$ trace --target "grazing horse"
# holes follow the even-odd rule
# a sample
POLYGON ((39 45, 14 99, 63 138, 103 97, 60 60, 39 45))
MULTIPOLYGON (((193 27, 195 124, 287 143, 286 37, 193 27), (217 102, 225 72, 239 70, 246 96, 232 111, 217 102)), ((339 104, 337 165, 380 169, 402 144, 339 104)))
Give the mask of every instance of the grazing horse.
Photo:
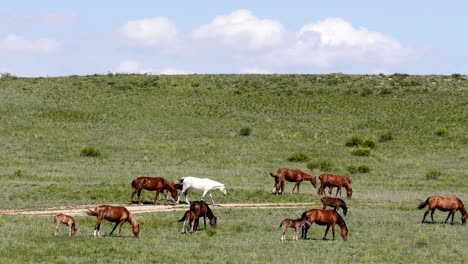
POLYGON ((196 202, 191 202, 190 207, 190 211, 194 211, 197 216, 197 221, 196 219, 194 229, 195 231, 198 229, 199 219, 201 217, 203 217, 204 223, 204 228, 206 231, 206 218, 207 216, 210 221, 210 225, 214 228, 216 228, 217 222, 217 218, 207 204, 203 201, 194 201, 196 202))
POLYGON ((60 224, 64 224, 68 226, 69 232, 69 236, 75 236, 77 231, 75 219, 71 216, 63 214, 58 214, 54 216, 55 230, 55 237, 56 235, 57 237, 60 225, 60 224))
POLYGON ((188 201, 187 193, 189 189, 195 189, 203 192, 201 199, 202 201, 207 193, 211 198, 213 204, 215 203, 211 194, 211 190, 218 189, 222 192, 225 197, 227 195, 225 185, 219 182, 206 178, 199 178, 188 176, 190 177, 183 177, 180 181, 182 185, 182 189, 179 195, 176 203, 179 203, 182 192, 185 196, 187 204, 190 204, 189 199, 188 201))
POLYGON ((350 185, 352 179, 348 176, 337 175, 331 174, 323 174, 319 176, 321 183, 321 184, 318 190, 318 194, 320 195, 324 195, 325 193, 324 189, 329 186, 329 194, 332 195, 332 190, 333 186, 339 188, 337 189, 335 197, 337 197, 338 193, 342 194, 341 192, 343 185, 345 188, 347 193, 347 197, 352 197, 352 189, 350 185))
POLYGON ((310 209, 302 214, 302 218, 306 218, 310 224, 304 225, 302 229, 302 238, 307 240, 307 232, 310 227, 313 223, 317 223, 319 225, 327 225, 325 233, 322 240, 326 240, 326 236, 329 230, 330 226, 332 227, 333 240, 335 240, 335 225, 338 224, 341 230, 341 235, 344 241, 347 241, 348 229, 345 222, 341 216, 337 212, 333 210, 328 210, 310 209))
POLYGON ((196 230, 195 228, 195 224, 197 220, 198 222, 198 217, 194 211, 188 210, 187 210, 182 218, 177 221, 182 222, 184 222, 184 224, 182 228, 182 233, 184 234, 188 233, 192 233, 196 230))
POLYGON ((277 195, 283 193, 285 186, 285 181, 291 182, 295 183, 291 191, 292 194, 296 188, 299 194, 299 188, 302 181, 310 181, 312 185, 316 188, 316 179, 314 176, 310 175, 299 169, 294 169, 294 170, 286 168, 279 168, 275 174, 271 173, 269 174, 275 179, 275 183, 273 191, 277 195))
POLYGON ((134 236, 138 238, 140 231, 140 226, 134 217, 125 207, 119 206, 101 205, 97 205, 94 211, 89 209, 86 213, 88 215, 97 217, 97 222, 94 229, 94 237, 96 237, 96 232, 101 238, 100 227, 101 223, 104 219, 110 222, 114 222, 115 225, 109 235, 110 237, 119 224, 120 224, 119 229, 119 233, 118 235, 120 238, 123 225, 127 221, 132 227, 134 236))
POLYGON ((323 205, 323 209, 326 209, 327 206, 333 207, 335 211, 339 211, 338 210, 340 206, 343 210, 344 215, 346 216, 347 214, 348 209, 345 202, 342 199, 338 198, 326 197, 320 198, 323 205))
POLYGON ((417 208, 421 209, 427 206, 429 207, 426 211, 422 220, 422 223, 424 223, 425 219, 429 212, 431 212, 431 219, 434 224, 434 220, 433 216, 436 208, 444 212, 448 211, 449 212, 445 222, 446 224, 451 215, 452 217, 451 224, 453 224, 454 218, 456 211, 460 210, 462 216, 461 220, 463 225, 468 218, 468 214, 462 201, 458 198, 454 196, 450 197, 442 196, 432 196, 428 198, 424 202, 420 203, 417 208))
POLYGON ((134 189, 131 195, 130 200, 130 204, 133 204, 133 198, 136 193, 138 193, 138 204, 142 205, 142 201, 140 195, 143 188, 150 191, 156 191, 155 198, 153 204, 157 204, 157 199, 160 192, 165 196, 165 200, 164 205, 167 205, 167 194, 163 192, 166 190, 170 192, 174 202, 174 204, 177 197, 177 185, 171 183, 165 179, 161 177, 140 177, 133 179, 131 185, 134 189))
POLYGON ((281 241, 286 241, 286 236, 285 234, 289 226, 290 227, 295 229, 295 231, 292 239, 297 241, 298 239, 298 230, 303 227, 306 223, 310 225, 310 223, 304 218, 300 218, 293 220, 294 219, 285 218, 281 223, 279 227, 283 229, 282 230, 281 241))

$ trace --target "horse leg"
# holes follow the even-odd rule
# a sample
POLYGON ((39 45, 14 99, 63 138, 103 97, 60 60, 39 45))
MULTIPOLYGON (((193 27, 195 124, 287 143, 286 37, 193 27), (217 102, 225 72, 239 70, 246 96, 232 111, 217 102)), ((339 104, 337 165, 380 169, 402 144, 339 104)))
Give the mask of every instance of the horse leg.
POLYGON ((126 221, 127 220, 123 220, 120 222, 119 229, 118 237, 121 237, 121 233, 123 226, 126 221))
POLYGON ((297 193, 299 193, 300 186, 301 182, 298 182, 297 185, 297 193))
POLYGON ((436 208, 433 208, 431 212, 431 216, 432 224, 434 224, 434 220, 433 216, 436 208))
POLYGON ((303 225, 302 228, 302 233, 301 237, 304 241, 305 240, 307 239, 307 235, 308 229, 309 229, 311 225, 303 225))
POLYGON ((69 236, 72 236, 72 224, 71 223, 67 224, 68 226, 69 232, 69 236))
POLYGON ((120 222, 116 222, 111 232, 110 233, 109 235, 110 237, 120 222))
POLYGON ((140 197, 142 189, 141 188, 138 192, 137 196, 138 198, 138 204, 141 205, 142 204, 141 195, 140 197))
POLYGON ((97 223, 96 223, 94 231, 94 237, 96 237, 96 233, 100 238, 101 236, 100 229, 100 225, 103 219, 103 215, 101 213, 98 217, 97 223))
POLYGON ((331 225, 327 225, 327 227, 325 233, 323 237, 323 240, 326 240, 326 237, 328 232, 331 225))

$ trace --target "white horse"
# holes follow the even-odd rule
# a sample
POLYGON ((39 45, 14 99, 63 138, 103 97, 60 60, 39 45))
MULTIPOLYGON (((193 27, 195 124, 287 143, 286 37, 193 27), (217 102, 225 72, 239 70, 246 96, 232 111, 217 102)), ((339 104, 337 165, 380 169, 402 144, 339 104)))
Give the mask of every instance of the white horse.
POLYGON ((187 196, 187 191, 190 189, 195 189, 203 192, 201 199, 202 201, 205 196, 207 193, 211 197, 212 203, 214 205, 214 201, 210 191, 214 189, 218 189, 222 192, 225 197, 227 195, 225 185, 219 182, 206 178, 199 178, 188 176, 190 177, 183 177, 181 181, 182 187, 181 193, 180 191, 176 204, 177 202, 178 204, 180 200, 180 196, 184 193, 186 200, 187 204, 191 204, 190 203, 187 196))

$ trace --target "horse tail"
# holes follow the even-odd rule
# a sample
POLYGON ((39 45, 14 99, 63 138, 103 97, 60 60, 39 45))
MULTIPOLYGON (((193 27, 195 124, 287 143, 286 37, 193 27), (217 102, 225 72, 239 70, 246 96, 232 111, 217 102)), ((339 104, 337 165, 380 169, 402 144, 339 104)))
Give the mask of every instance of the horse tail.
POLYGON ((136 179, 133 179, 131 184, 132 188, 136 188, 136 179))
POLYGON ((178 222, 182 222, 185 221, 186 217, 186 213, 185 212, 182 218, 178 220, 178 222))
POLYGON ((418 205, 417 209, 421 209, 427 206, 429 202, 429 199, 431 198, 427 198, 426 201, 423 202, 418 205))
POLYGON ((87 211, 85 213, 90 216, 98 216, 98 213, 89 209, 87 209, 87 211))
POLYGON ((343 201, 340 206, 343 210, 344 215, 346 216, 347 214, 348 209, 345 203, 343 201))

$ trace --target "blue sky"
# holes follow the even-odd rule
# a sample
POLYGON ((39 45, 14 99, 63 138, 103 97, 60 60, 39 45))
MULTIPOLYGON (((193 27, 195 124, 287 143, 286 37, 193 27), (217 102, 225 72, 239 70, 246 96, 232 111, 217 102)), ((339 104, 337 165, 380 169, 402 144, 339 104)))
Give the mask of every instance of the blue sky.
POLYGON ((0 73, 9 73, 19 76, 55 76, 122 73, 174 74, 235 73, 325 73, 338 72, 354 74, 398 73, 421 74, 468 74, 468 1, 418 1, 366 1, 362 0, 348 1, 303 1, 299 0, 279 1, 221 1, 209 0, 187 1, 88 1, 17 0, 13 1, 1 1, 0 18, 0 73))

